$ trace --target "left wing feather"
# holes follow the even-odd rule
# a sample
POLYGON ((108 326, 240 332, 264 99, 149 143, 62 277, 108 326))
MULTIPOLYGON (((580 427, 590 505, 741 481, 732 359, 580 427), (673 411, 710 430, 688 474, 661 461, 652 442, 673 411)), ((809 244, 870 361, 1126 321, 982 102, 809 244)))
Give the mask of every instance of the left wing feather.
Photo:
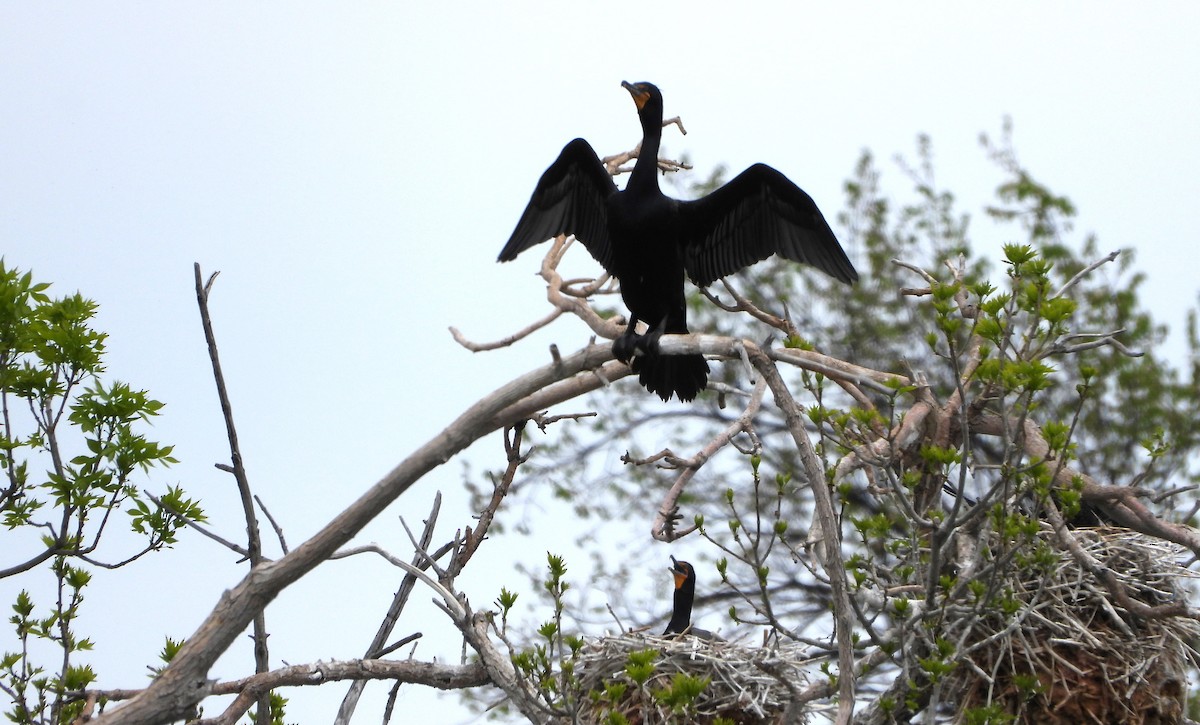
POLYGON ((609 271, 612 256, 609 238, 606 199, 616 191, 615 183, 590 145, 584 139, 576 139, 567 144, 554 163, 545 171, 512 235, 500 253, 498 261, 511 261, 523 250, 561 234, 574 234, 605 269, 609 271))
POLYGON ((703 287, 774 254, 815 267, 841 281, 849 283, 857 280, 857 274, 812 198, 778 171, 763 164, 755 164, 712 193, 698 200, 680 203, 685 264, 688 274, 697 285, 703 287))

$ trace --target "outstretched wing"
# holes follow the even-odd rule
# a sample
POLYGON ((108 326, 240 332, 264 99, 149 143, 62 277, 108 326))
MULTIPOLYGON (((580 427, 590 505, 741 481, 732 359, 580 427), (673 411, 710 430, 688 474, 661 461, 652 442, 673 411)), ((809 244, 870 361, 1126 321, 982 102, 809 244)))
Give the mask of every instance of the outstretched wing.
POLYGON ((764 164, 755 164, 726 184, 705 197, 694 201, 680 203, 681 239, 684 249, 686 271, 693 281, 702 287, 774 254, 816 267, 838 280, 849 283, 857 280, 858 275, 812 198, 778 171, 764 164))
POLYGON ((498 261, 510 261, 527 248, 562 234, 574 234, 606 270, 610 268, 611 254, 605 200, 617 190, 615 183, 590 145, 584 139, 575 139, 566 145, 558 158, 542 175, 515 230, 499 255, 498 261))

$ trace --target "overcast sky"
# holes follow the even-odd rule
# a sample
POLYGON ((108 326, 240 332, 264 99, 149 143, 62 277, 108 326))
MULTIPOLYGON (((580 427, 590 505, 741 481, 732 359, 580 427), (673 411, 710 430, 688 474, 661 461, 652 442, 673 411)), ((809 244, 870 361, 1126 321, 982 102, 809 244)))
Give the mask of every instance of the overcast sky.
MULTIPOLYGON (((583 135, 603 154, 627 150, 639 140, 635 110, 619 81, 651 80, 663 89, 667 115, 681 115, 689 134, 666 133, 666 151, 688 154, 700 173, 764 160, 811 193, 832 220, 842 203, 841 186, 864 147, 875 152, 891 189, 905 188, 892 156, 912 152, 917 133, 932 135, 939 179, 976 213, 1000 179, 976 141, 1012 116, 1019 159, 1042 181, 1077 203, 1077 237, 1097 233, 1101 250, 1131 249, 1149 281, 1145 302, 1177 331, 1200 286, 1195 253, 1200 200, 1200 6, 1193 3, 798 3, 728 4, 605 2, 574 11, 568 3, 6 3, 0 4, 0 254, 62 294, 79 290, 101 304, 98 326, 109 333, 109 371, 168 403, 152 434, 175 445, 180 465, 155 475, 152 486, 180 483, 204 500, 219 530, 235 539, 241 527, 232 480, 211 465, 229 458, 195 305, 191 263, 220 272, 211 306, 251 480, 296 545, 485 392, 545 360, 549 341, 569 351, 588 339, 584 327, 569 321, 513 350, 472 355, 450 341, 450 324, 481 340, 501 337, 546 312, 534 255, 503 267, 494 263, 539 175, 568 140, 583 135)), ((83 629, 98 641, 93 661, 105 687, 138 687, 164 636, 186 637, 244 569, 208 541, 187 534, 176 551, 115 574, 103 573, 89 592, 83 629)), ((375 561, 329 563, 270 608, 274 665, 360 656, 399 577, 375 561)), ((447 492, 445 536, 470 520, 453 463, 417 485, 364 536, 406 553, 397 514, 418 525, 436 489, 447 492)), ((329 722, 344 687, 291 691, 290 722, 329 722)), ((462 720, 427 695, 404 694, 400 706, 433 722, 462 720)), ((483 608, 513 577, 464 586, 475 605, 483 608)), ((477 466, 500 466, 503 449, 495 436, 470 451, 477 466)), ((253 662, 244 646, 218 668, 222 678, 248 674, 253 662)), ((378 722, 385 687, 374 686, 362 708, 362 722, 378 722)), ((556 541, 535 528, 525 548, 536 562, 556 541)), ((423 644, 417 655, 458 656, 453 639, 423 644)), ((502 573, 511 550, 496 540, 491 568, 502 573)), ((648 572, 636 582, 665 592, 667 577, 648 572)), ((10 602, 23 582, 0 582, 0 606, 10 602)), ((446 632, 432 624, 401 624, 403 631, 446 632)), ((1004 239, 979 239, 980 248, 996 249, 1004 239)))

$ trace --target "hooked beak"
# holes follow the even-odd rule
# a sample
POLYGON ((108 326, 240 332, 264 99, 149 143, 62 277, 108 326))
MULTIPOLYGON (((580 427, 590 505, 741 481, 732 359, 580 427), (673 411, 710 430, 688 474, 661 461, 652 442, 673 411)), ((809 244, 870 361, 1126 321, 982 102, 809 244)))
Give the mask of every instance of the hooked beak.
POLYGON ((626 81, 622 81, 621 85, 630 93, 638 109, 641 110, 651 95, 648 92, 640 90, 633 84, 626 81))
POLYGON ((677 561, 674 556, 671 556, 672 566, 670 569, 674 578, 674 585, 677 590, 681 588, 687 580, 689 575, 688 570, 677 561))

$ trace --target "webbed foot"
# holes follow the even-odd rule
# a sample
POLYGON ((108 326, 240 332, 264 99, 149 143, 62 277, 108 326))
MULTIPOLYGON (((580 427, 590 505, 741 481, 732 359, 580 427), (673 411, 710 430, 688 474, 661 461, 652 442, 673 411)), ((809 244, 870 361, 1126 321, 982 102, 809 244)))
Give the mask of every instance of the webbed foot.
POLYGON ((642 344, 641 337, 635 333, 627 332, 619 337, 613 342, 612 351, 615 358, 626 363, 630 362, 634 356, 637 349, 641 348, 642 344))

